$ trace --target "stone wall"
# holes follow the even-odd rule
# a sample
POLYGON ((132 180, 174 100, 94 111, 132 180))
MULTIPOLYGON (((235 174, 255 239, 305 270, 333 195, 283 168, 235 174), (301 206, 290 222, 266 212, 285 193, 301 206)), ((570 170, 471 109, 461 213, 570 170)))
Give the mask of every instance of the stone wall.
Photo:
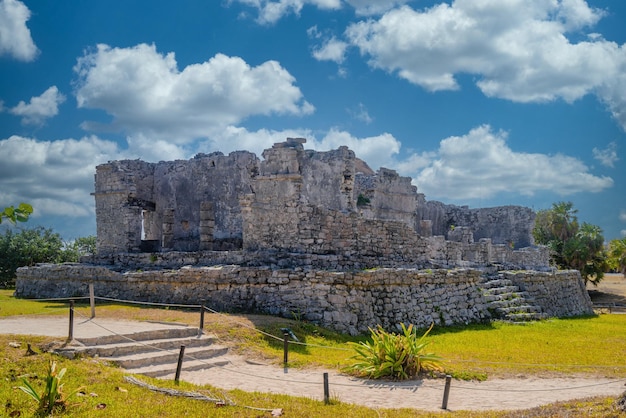
POLYGON ((504 277, 510 280, 522 290, 528 292, 531 296, 547 315, 553 317, 564 317, 578 315, 593 315, 592 303, 579 271, 575 270, 566 270, 552 273, 548 272, 510 271, 504 272, 504 277))
POLYGON ((250 192, 251 179, 258 174, 258 158, 253 154, 242 150, 225 156, 221 153, 199 154, 191 160, 150 163, 133 160, 114 161, 96 167, 95 188, 97 231, 97 251, 101 256, 121 252, 162 251, 172 250, 189 251, 220 246, 220 242, 239 241, 236 247, 241 247, 242 231, 241 209, 239 203, 240 196, 250 192), (210 236, 205 233, 210 226, 210 236))
POLYGON ((511 245, 516 248, 528 247, 533 245, 532 230, 534 226, 535 213, 529 208, 518 206, 506 206, 471 209, 466 206, 449 205, 436 201, 426 201, 423 195, 418 198, 417 215, 417 223, 428 219, 432 235, 441 235, 446 237, 458 227, 468 227, 472 231, 475 241, 484 238, 490 238, 494 244, 502 244, 511 245))
MULTIPOLYGON (((240 311, 265 313, 293 318, 298 317, 343 332, 354 334, 366 332, 368 327, 382 326, 387 329, 394 329, 401 322, 427 327, 433 322, 439 325, 465 324, 490 320, 490 315, 481 288, 481 272, 473 269, 377 269, 366 271, 337 272, 324 270, 280 269, 235 266, 185 267, 179 270, 130 271, 122 273, 104 267, 80 264, 48 265, 17 269, 16 296, 25 298, 50 297, 76 297, 88 295, 88 285, 93 282, 96 296, 139 301, 184 304, 203 304, 220 311, 240 311)), ((591 313, 591 305, 579 275, 569 272, 544 273, 524 272, 511 272, 506 275, 531 293, 542 308, 553 316, 567 316, 591 313)))

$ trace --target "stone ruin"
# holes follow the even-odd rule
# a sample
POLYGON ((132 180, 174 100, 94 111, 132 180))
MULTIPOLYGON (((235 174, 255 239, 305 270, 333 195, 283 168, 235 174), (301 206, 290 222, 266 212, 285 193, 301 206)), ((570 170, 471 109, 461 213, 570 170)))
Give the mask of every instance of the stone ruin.
POLYGON ((472 209, 426 200, 408 177, 399 176, 395 171, 383 168, 374 172, 346 146, 325 153, 304 149, 305 139, 290 138, 264 151, 261 159, 249 152, 199 154, 190 160, 149 163, 138 160, 113 161, 97 166, 95 180, 97 254, 80 264, 46 265, 19 269, 15 294, 24 297, 58 297, 84 294, 88 283, 93 283, 98 295, 133 300, 173 303, 206 304, 216 309, 267 313, 300 318, 354 334, 379 324, 391 329, 401 322, 427 326, 433 322, 444 325, 484 321, 496 318, 521 320, 592 313, 591 303, 578 271, 556 271, 550 267, 548 249, 532 246, 533 210, 518 206, 472 209))

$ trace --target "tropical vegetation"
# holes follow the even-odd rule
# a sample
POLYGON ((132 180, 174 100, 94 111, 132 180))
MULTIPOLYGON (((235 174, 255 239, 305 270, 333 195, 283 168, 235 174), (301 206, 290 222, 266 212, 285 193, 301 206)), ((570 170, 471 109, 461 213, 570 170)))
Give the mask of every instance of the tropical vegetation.
POLYGON ((18 222, 26 222, 31 214, 33 213, 33 208, 30 204, 24 203, 20 203, 17 208, 13 206, 9 206, 4 208, 0 213, 0 225, 3 219, 7 219, 11 223, 15 224, 18 222))
POLYGON ((433 353, 426 353, 425 350, 430 341, 424 340, 432 329, 434 324, 419 338, 417 332, 412 323, 408 327, 401 323, 401 333, 392 333, 385 330, 380 326, 375 329, 369 328, 371 341, 362 341, 358 343, 348 343, 357 352, 351 359, 356 360, 343 370, 368 378, 375 379, 388 378, 398 380, 404 380, 413 378, 423 371, 442 371, 441 363, 443 359, 433 353))
POLYGON ((577 211, 571 202, 558 202, 553 204, 551 209, 537 211, 534 228, 532 232, 536 244, 547 245, 551 250, 551 254, 554 264, 560 268, 579 270, 586 283, 590 282, 596 285, 601 281, 609 267, 607 263, 607 255, 605 250, 603 233, 600 227, 584 222, 580 225, 576 215, 577 211))
POLYGON ((41 263, 77 262, 81 256, 95 253, 95 236, 79 238, 69 243, 64 241, 59 234, 48 228, 40 227, 26 228, 17 230, 9 229, 0 234, 0 287, 12 286, 15 278, 17 267, 30 266, 41 263))

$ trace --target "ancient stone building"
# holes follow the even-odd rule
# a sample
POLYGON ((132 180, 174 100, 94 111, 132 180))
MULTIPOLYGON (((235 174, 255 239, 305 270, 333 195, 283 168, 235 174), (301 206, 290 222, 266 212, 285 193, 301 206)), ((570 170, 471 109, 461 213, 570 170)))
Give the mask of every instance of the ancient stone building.
POLYGON ((362 332, 379 323, 389 328, 402 321, 422 325, 478 322, 497 317, 526 319, 592 313, 591 304, 578 271, 556 272, 550 266, 547 248, 531 246, 534 214, 530 209, 511 206, 483 209, 471 209, 427 201, 410 179, 384 167, 374 172, 346 146, 325 153, 304 149, 305 139, 291 138, 264 151, 261 159, 249 152, 199 154, 190 160, 150 163, 139 161, 113 161, 97 166, 95 180, 97 255, 78 265, 44 266, 18 269, 16 295, 27 297, 58 297, 81 294, 91 282, 99 295, 127 299, 179 303, 209 303, 213 308, 262 312, 290 316, 296 311, 302 318, 351 333, 362 332))
POLYGON ((381 254, 384 258, 397 256, 412 264, 429 258, 429 243, 422 238, 438 235, 453 241, 464 241, 467 245, 482 238, 490 238, 493 244, 506 244, 516 248, 529 246, 532 242, 531 231, 535 214, 530 209, 513 206, 475 210, 426 201, 408 177, 401 177, 395 171, 383 168, 375 172, 357 172, 363 165, 347 147, 327 152, 304 150, 304 139, 290 139, 264 151, 262 161, 250 152, 234 152, 227 156, 220 153, 200 154, 188 161, 149 163, 138 161, 114 161, 97 167, 95 189, 98 252, 100 256, 129 252, 153 252, 237 249, 256 250, 263 249, 282 250, 301 253, 332 254, 349 252, 354 257, 381 254), (466 231, 465 239, 457 236, 459 231, 466 231))

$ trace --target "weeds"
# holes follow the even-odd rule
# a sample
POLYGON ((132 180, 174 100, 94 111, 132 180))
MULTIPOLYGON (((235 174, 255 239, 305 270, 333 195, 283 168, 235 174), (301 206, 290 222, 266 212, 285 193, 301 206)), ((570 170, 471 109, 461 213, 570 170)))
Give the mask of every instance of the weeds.
POLYGON ((64 384, 60 382, 68 369, 64 368, 57 372, 56 368, 57 362, 50 359, 48 371, 45 381, 45 387, 40 395, 30 382, 24 376, 22 379, 24 386, 17 387, 39 404, 34 415, 39 416, 47 416, 56 410, 62 411, 68 406, 67 399, 74 394, 78 392, 80 388, 66 395, 61 391, 64 384))

